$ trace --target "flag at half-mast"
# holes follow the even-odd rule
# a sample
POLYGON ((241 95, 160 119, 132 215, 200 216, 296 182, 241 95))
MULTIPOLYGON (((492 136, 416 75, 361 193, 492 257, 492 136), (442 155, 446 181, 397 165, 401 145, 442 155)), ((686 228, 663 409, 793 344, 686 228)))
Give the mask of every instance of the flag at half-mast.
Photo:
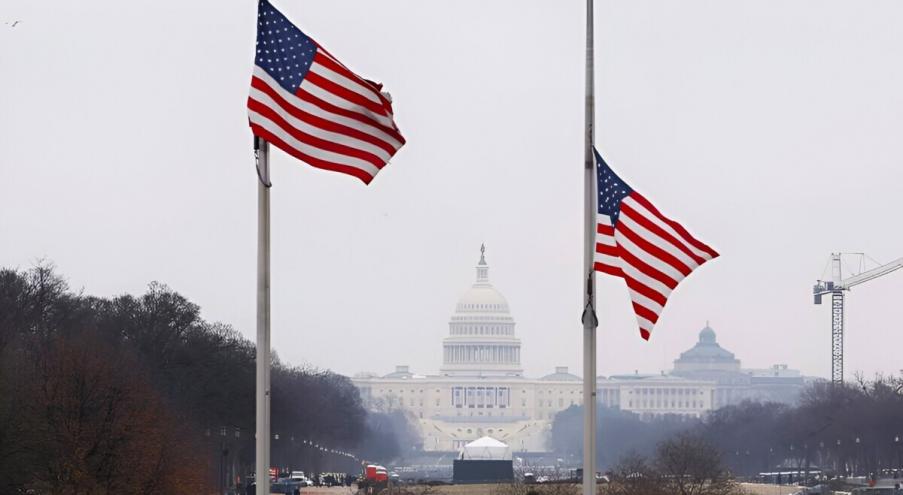
POLYGON ((259 0, 258 24, 254 71, 248 101, 249 122, 254 135, 264 139, 291 155, 314 167, 353 175, 368 184, 405 142, 395 123, 390 98, 381 91, 382 87, 355 74, 293 24, 266 0, 259 0))
POLYGON ((597 232, 594 265, 595 270, 625 279, 629 291, 642 338, 648 340, 671 293, 681 281, 700 265, 718 256, 717 252, 691 235, 683 226, 665 216, 643 196, 635 191, 617 176, 594 148, 598 182, 597 232))

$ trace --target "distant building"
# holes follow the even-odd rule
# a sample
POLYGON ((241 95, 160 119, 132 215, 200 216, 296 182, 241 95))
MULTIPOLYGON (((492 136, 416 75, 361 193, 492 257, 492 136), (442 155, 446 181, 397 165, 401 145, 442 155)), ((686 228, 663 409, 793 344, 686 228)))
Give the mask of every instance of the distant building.
POLYGON ((597 385, 599 402, 604 406, 636 413, 643 419, 651 419, 658 416, 670 415, 691 418, 698 418, 712 409, 712 400, 716 384, 710 381, 684 378, 671 375, 646 375, 634 374, 632 375, 616 375, 608 378, 598 377, 597 385))
MULTIPOLYGON (((515 334, 515 324, 507 300, 489 281, 489 267, 481 247, 481 256, 476 268, 476 282, 460 298, 449 321, 449 331, 442 343, 442 364, 437 375, 414 374, 408 366, 396 366, 396 371, 382 376, 372 373, 360 373, 352 379, 368 409, 386 411, 400 409, 408 412, 419 422, 424 449, 428 451, 457 451, 466 444, 487 435, 509 445, 516 452, 545 452, 554 415, 571 406, 583 404, 582 379, 568 371, 568 367, 556 367, 554 372, 537 379, 524 377, 521 362, 521 341, 515 334)), ((660 415, 699 417, 712 408, 720 386, 718 380, 702 377, 675 375, 634 375, 599 377, 598 400, 605 406, 634 412, 648 418, 660 415)))
POLYGON ((684 352, 675 361, 671 375, 690 379, 715 382, 715 389, 712 402, 715 409, 728 405, 736 404, 744 400, 772 401, 795 404, 805 383, 803 375, 797 370, 790 369, 786 364, 779 364, 767 369, 742 369, 740 360, 735 358, 734 354, 720 347, 717 342, 715 331, 707 324, 699 334, 699 340, 694 347, 684 352))
POLYGON ((430 451, 454 451, 483 436, 489 436, 504 442, 517 451, 546 451, 546 441, 554 414, 574 404, 582 403, 582 381, 563 367, 538 380, 525 379, 521 363, 521 341, 515 335, 515 324, 506 299, 489 281, 489 268, 482 249, 476 269, 476 280, 472 287, 462 295, 449 322, 449 333, 442 343, 442 364, 439 375, 418 375, 411 372, 408 366, 397 366, 395 372, 379 377, 372 374, 358 374, 353 379, 367 408, 378 410, 405 409, 418 419, 421 428, 424 449, 430 451))

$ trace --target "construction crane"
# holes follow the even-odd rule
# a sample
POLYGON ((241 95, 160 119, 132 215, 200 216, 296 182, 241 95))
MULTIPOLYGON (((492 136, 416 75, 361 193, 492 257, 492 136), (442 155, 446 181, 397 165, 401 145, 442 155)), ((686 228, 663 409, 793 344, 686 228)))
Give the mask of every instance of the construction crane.
POLYGON ((885 275, 903 267, 903 257, 891 262, 857 274, 844 279, 842 273, 841 253, 832 253, 830 262, 832 276, 830 281, 818 280, 813 288, 814 304, 821 304, 823 295, 831 294, 832 316, 831 320, 832 380, 832 384, 841 384, 843 380, 843 349, 844 327, 844 304, 845 292, 855 286, 885 275))

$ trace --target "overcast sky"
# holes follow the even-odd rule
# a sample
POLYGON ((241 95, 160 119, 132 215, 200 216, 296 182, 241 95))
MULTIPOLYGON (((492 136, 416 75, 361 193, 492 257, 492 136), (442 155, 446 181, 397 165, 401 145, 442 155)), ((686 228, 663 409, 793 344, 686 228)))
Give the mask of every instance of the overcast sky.
MULTIPOLYGON (((523 363, 529 375, 542 375, 558 364, 581 368, 582 166, 584 7, 581 1, 390 1, 274 0, 274 5, 357 73, 384 83, 393 96, 396 117, 408 143, 368 188, 353 178, 310 168, 277 151, 273 157, 273 343, 282 360, 353 373, 366 370, 388 373, 396 363, 434 374, 441 364, 441 342, 457 298, 472 284, 480 243, 486 243, 492 281, 509 301, 523 345, 523 363)), ((620 280, 599 278, 599 374, 660 371, 693 342, 708 319, 722 343, 750 368, 786 363, 811 375, 829 376, 830 307, 812 305, 811 289, 833 251, 865 252, 883 263, 903 255, 903 231, 900 227, 903 181, 903 1, 869 1, 600 0, 596 3, 597 145, 622 178, 723 255, 686 279, 673 294, 649 343, 640 340, 626 290, 620 280)), ((256 1, 3 0, 0 17, 0 266, 28 268, 40 257, 53 261, 75 289, 102 296, 143 292, 150 281, 162 281, 202 306, 204 318, 230 323, 253 340, 255 333, 256 182, 245 106, 254 50, 256 1)), ((847 301, 846 370, 870 373, 903 369, 903 271, 855 288, 847 301)))

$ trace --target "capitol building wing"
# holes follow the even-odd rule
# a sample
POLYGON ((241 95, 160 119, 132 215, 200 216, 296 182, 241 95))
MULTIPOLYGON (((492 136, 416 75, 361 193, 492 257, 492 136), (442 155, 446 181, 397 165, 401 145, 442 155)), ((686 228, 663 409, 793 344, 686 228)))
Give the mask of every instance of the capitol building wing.
MULTIPOLYGON (((377 411, 403 410, 413 417, 419 427, 425 451, 458 451, 465 444, 486 435, 507 443, 516 452, 545 452, 549 450, 549 435, 555 415, 571 406, 582 404, 582 379, 561 366, 541 378, 525 378, 521 362, 521 342, 515 331, 516 324, 507 300, 490 282, 489 267, 482 246, 474 283, 460 298, 449 321, 448 335, 442 341, 442 363, 438 374, 425 375, 413 373, 408 366, 399 365, 394 372, 382 376, 371 373, 359 373, 353 378, 366 408, 377 411)), ((700 342, 676 361, 674 372, 657 375, 621 375, 598 378, 598 400, 602 406, 634 412, 645 418, 669 414, 687 417, 699 417, 712 409, 747 398, 770 398, 769 370, 741 370, 739 360, 716 345, 714 332, 707 326, 700 335, 700 342)), ((802 385, 802 376, 784 367, 774 367, 775 376, 781 375, 780 392, 790 398, 802 385)))

